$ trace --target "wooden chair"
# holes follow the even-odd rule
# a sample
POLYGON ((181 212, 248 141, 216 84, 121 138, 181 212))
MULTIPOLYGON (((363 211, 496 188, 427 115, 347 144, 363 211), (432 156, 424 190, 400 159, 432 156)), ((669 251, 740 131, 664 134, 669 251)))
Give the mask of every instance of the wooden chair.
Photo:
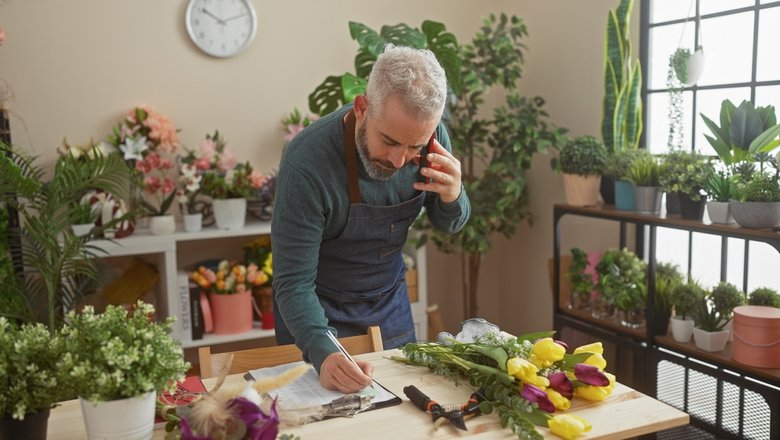
MULTIPOLYGON (((201 347, 198 352, 200 368, 200 376, 205 379, 218 375, 227 364, 231 354, 235 355, 228 374, 244 373, 250 370, 299 361, 303 360, 301 351, 293 344, 286 345, 212 354, 210 346, 201 347)), ((379 326, 372 326, 367 329, 367 334, 356 336, 340 338, 339 340, 346 350, 353 355, 379 351, 383 351, 383 343, 379 326)))

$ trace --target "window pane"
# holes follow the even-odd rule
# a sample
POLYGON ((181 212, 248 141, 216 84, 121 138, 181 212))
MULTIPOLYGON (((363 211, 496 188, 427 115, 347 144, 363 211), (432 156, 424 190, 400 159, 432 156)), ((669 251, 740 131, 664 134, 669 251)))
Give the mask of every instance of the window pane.
POLYGON ((776 110, 780 105, 780 85, 772 86, 756 87, 756 105, 761 106, 772 105, 776 107, 776 110))
POLYGON ((685 18, 691 16, 695 15, 695 0, 689 2, 678 0, 654 0, 651 2, 650 13, 650 23, 656 23, 685 18))
POLYGON ((734 238, 728 238, 728 244, 727 281, 737 286, 741 290, 743 286, 744 251, 745 240, 734 238))
POLYGON ((759 30, 757 68, 757 80, 762 81, 775 80, 780 79, 780 58, 777 51, 777 42, 780 41, 780 29, 777 25, 780 21, 780 7, 762 10, 759 17, 759 30))
POLYGON ((706 59, 703 73, 698 85, 724 84, 750 81, 752 64, 753 20, 754 12, 743 13, 702 20, 702 44, 706 59))
POLYGON ((761 0, 761 4, 765 4, 774 3, 780 1, 780 0, 761 0))
MULTIPOLYGON (((660 92, 658 93, 648 94, 647 122, 649 130, 647 132, 646 145, 650 152, 656 154, 661 154, 667 152, 669 148, 669 132, 670 118, 669 111, 671 95, 666 92, 660 92)), ((687 150, 690 150, 692 135, 691 136, 692 122, 692 92, 686 91, 682 93, 683 100, 682 111, 682 128, 683 138, 682 147, 687 150)))
POLYGON ((704 15, 712 13, 741 8, 755 5, 755 0, 700 0, 700 13, 704 15))
POLYGON ((688 239, 689 233, 682 230, 658 227, 656 234, 656 261, 675 264, 679 266, 680 271, 687 276, 688 265, 687 261, 688 249, 688 239))
POLYGON ((648 89, 656 89, 667 88, 666 83, 670 57, 675 52, 677 48, 687 48, 692 51, 694 42, 694 28, 690 22, 681 41, 681 37, 683 34, 683 25, 681 24, 662 26, 652 28, 650 32, 649 57, 650 61, 649 68, 650 76, 648 84, 648 89))
POLYGON ((709 129, 704 123, 701 114, 703 114, 719 125, 721 105, 723 100, 730 99, 737 106, 744 100, 750 100, 750 91, 748 87, 741 88, 721 89, 698 91, 697 96, 696 131, 695 138, 695 149, 703 154, 714 155, 715 151, 703 135, 703 134, 712 135, 709 129))
POLYGON ((780 253, 766 243, 750 241, 750 249, 748 275, 748 292, 758 287, 768 287, 780 291, 780 277, 777 276, 777 268, 780 267, 780 253))
POLYGON ((698 282, 704 287, 709 289, 717 284, 720 278, 721 237, 710 234, 694 233, 693 238, 692 275, 692 279, 698 282))

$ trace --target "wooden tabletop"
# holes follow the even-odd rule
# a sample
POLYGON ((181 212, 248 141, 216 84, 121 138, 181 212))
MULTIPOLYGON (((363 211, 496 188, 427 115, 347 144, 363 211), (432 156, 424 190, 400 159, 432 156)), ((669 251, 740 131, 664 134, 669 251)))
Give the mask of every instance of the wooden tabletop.
MULTIPOLYGON (((388 359, 392 355, 401 355, 397 349, 361 355, 355 357, 369 361, 374 365, 374 378, 405 401, 399 405, 362 413, 352 418, 340 418, 326 420, 293 428, 283 428, 279 433, 290 433, 300 436, 301 440, 357 438, 366 437, 377 439, 454 439, 469 435, 481 439, 516 439, 509 429, 502 429, 495 414, 481 416, 467 420, 468 434, 445 425, 432 434, 431 417, 409 403, 402 390, 406 385, 414 385, 432 398, 444 404, 464 403, 473 391, 465 385, 456 386, 444 377, 433 374, 426 368, 405 365, 388 359)), ((592 431, 580 439, 624 439, 689 424, 689 415, 632 389, 617 383, 612 395, 603 402, 595 403, 575 398, 569 411, 587 419, 593 426, 592 431)), ((51 412, 48 429, 48 440, 80 440, 86 438, 80 407, 77 400, 65 402, 51 412)), ((242 375, 233 375, 228 377, 227 383, 243 381, 242 375)), ((153 439, 164 439, 165 431, 161 429, 154 431, 153 439)), ((547 438, 558 438, 544 428, 537 428, 547 438)), ((213 383, 213 378, 205 381, 208 389, 213 383)))

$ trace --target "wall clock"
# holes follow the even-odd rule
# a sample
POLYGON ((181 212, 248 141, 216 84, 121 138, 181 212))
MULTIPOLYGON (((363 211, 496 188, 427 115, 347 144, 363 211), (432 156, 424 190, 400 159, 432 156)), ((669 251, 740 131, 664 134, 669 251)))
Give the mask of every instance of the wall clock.
POLYGON ((185 17, 186 28, 189 36, 197 47, 208 55, 221 58, 230 57, 238 54, 245 50, 251 43, 255 36, 257 28, 257 16, 251 0, 189 0, 185 17))

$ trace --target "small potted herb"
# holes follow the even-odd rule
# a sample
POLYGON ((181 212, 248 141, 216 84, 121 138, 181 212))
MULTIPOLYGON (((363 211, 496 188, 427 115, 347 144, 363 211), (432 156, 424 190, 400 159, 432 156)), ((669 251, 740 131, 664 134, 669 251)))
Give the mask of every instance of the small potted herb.
POLYGON ((567 140, 560 149, 559 156, 551 161, 551 165, 554 170, 563 173, 564 187, 567 203, 576 206, 587 206, 596 205, 599 201, 601 175, 605 166, 607 155, 607 151, 602 141, 591 136, 581 136, 567 140))
POLYGON ((721 282, 714 287, 710 295, 712 302, 714 308, 726 322, 724 329, 730 331, 730 340, 733 335, 731 332, 732 327, 733 311, 735 307, 741 306, 746 303, 746 295, 734 285, 727 282, 721 282))
POLYGON ((698 299, 694 312, 696 316, 696 325, 693 331, 693 335, 695 344, 699 349, 709 352, 717 352, 722 351, 725 347, 729 337, 729 331, 723 329, 727 321, 714 305, 710 295, 705 295, 698 299))
POLYGON ((600 300, 594 307, 594 313, 601 313, 601 318, 610 317, 609 309, 613 307, 621 312, 621 324, 630 327, 638 327, 644 324, 644 315, 646 300, 646 263, 627 248, 609 250, 605 252, 596 267, 599 277, 598 286, 600 294, 600 300))
POLYGON ((709 176, 705 189, 709 197, 706 207, 709 217, 712 223, 725 224, 730 224, 735 222, 729 207, 729 201, 734 198, 736 190, 736 186, 734 178, 726 172, 721 171, 709 176))
POLYGON ((100 213, 99 212, 99 204, 91 204, 88 199, 86 200, 83 199, 77 203, 70 204, 68 209, 69 219, 71 223, 71 227, 75 235, 81 237, 90 233, 96 222, 100 213))
POLYGON ((706 195, 702 194, 710 177, 714 173, 714 169, 708 158, 695 152, 676 150, 664 156, 659 181, 663 191, 667 192, 667 213, 669 213, 669 200, 673 195, 679 200, 680 214, 684 219, 701 220, 703 215, 706 201, 706 195))
POLYGON ((670 326, 673 338, 677 342, 687 343, 693 334, 694 324, 693 314, 699 301, 706 293, 702 287, 697 283, 693 281, 687 281, 689 282, 676 286, 672 293, 671 301, 674 308, 674 314, 670 321, 670 326))
POLYGON ((572 288, 570 302, 570 307, 574 309, 585 310, 589 309, 591 295, 595 287, 595 283, 591 274, 586 272, 588 264, 588 254, 579 248, 572 248, 572 261, 567 272, 567 275, 571 283, 572 288))
POLYGON ((736 200, 729 201, 730 210, 736 221, 740 226, 748 228, 771 228, 780 223, 780 183, 776 172, 771 174, 756 170, 745 182, 744 178, 737 186, 736 200))
POLYGON ((656 158, 646 151, 637 156, 628 171, 626 178, 634 184, 636 211, 645 214, 656 214, 660 212, 662 191, 659 182, 660 167, 656 158))
POLYGON ((654 297, 655 311, 655 320, 653 324, 653 333, 659 335, 666 335, 668 331, 669 322, 672 310, 672 295, 675 288, 679 285, 683 283, 683 275, 681 274, 678 266, 672 263, 659 263, 656 268, 655 279, 655 293, 654 297))
POLYGON ((630 211, 635 210, 635 205, 634 184, 626 179, 632 164, 637 156, 643 153, 639 153, 645 150, 631 149, 624 149, 610 155, 607 159, 604 172, 604 177, 614 181, 614 200, 615 208, 619 210, 630 211))
POLYGON ((767 306, 776 308, 780 308, 780 295, 776 290, 765 287, 760 287, 753 290, 748 297, 748 305, 767 306))

